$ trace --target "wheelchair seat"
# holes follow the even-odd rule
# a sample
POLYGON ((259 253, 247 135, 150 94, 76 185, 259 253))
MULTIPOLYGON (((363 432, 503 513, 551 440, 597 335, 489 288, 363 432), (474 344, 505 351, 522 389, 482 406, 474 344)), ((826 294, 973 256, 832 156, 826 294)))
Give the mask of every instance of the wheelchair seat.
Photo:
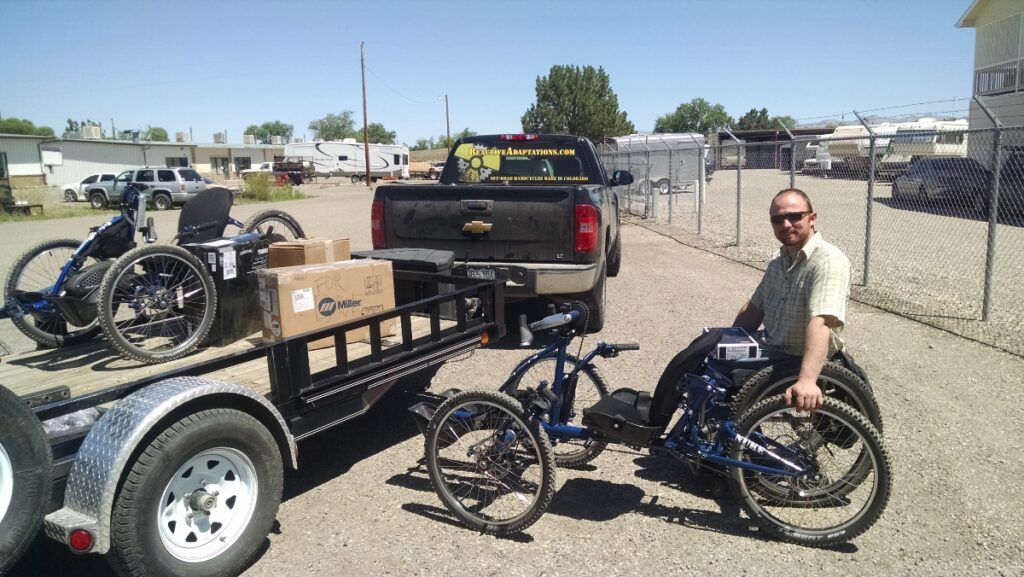
POLYGON ((199 193, 182 207, 178 223, 179 242, 196 243, 205 242, 222 237, 228 221, 230 211, 233 201, 233 195, 228 189, 221 187, 213 187, 199 193))
POLYGON ((671 360, 661 376, 653 394, 628 388, 621 388, 602 398, 593 406, 583 411, 582 423, 614 439, 633 445, 644 446, 648 445, 663 432, 678 406, 683 393, 677 386, 687 373, 695 373, 700 369, 705 359, 721 339, 721 331, 713 330, 701 335, 671 360))

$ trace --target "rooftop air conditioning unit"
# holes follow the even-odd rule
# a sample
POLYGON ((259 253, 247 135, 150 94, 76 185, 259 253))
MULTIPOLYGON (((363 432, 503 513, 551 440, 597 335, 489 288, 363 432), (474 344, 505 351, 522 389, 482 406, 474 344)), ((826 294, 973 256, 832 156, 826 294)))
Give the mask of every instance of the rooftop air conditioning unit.
POLYGON ((213 136, 214 143, 218 144, 222 144, 226 143, 226 137, 225 133, 221 132, 216 132, 213 136))
POLYGON ((253 134, 244 134, 243 137, 243 143, 249 145, 255 144, 256 140, 255 135, 253 134))
POLYGON ((101 127, 94 125, 87 125, 82 127, 82 139, 92 139, 97 140, 101 138, 101 127))
POLYGON ((187 133, 183 132, 176 132, 175 135, 175 142, 182 143, 187 142, 187 133))
POLYGON ((275 145, 279 145, 283 144, 283 140, 282 136, 276 135, 272 135, 271 138, 271 144, 275 145))

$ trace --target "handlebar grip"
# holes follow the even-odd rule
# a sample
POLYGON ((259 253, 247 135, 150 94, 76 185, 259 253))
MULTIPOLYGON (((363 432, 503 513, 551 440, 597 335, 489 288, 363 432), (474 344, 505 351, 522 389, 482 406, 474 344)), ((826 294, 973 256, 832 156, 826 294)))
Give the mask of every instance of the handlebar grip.
POLYGON ((634 350, 640 350, 640 346, 639 343, 623 343, 621 344, 613 344, 612 346, 616 349, 621 351, 634 350))

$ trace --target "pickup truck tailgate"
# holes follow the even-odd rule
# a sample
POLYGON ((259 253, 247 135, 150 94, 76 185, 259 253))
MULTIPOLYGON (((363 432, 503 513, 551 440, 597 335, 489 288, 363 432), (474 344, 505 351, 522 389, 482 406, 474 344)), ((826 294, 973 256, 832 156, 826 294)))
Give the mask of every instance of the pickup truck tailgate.
POLYGON ((574 257, 575 194, 582 191, 574 187, 500 186, 387 186, 385 220, 388 246, 434 248, 454 251, 457 259, 506 262, 526 261, 535 262, 572 262, 574 257))

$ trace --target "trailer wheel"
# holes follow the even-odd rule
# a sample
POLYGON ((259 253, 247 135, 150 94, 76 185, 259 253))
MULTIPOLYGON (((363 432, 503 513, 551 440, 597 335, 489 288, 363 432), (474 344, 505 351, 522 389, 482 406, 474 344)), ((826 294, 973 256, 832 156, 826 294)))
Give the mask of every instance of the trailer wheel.
POLYGON ((280 503, 283 480, 281 456, 271 433, 251 415, 232 409, 211 409, 189 415, 169 426, 146 447, 132 466, 114 504, 112 515, 110 562, 121 575, 139 577, 158 575, 187 575, 198 577, 240 574, 252 561, 270 530, 280 503))
POLYGON ((50 449, 40 422, 21 399, 5 388, 0 387, 0 575, 4 575, 20 557, 35 537, 42 522, 52 483, 52 461, 50 449))
POLYGON ((357 174, 353 174, 350 178, 352 184, 358 184, 363 181, 361 176, 357 174))

